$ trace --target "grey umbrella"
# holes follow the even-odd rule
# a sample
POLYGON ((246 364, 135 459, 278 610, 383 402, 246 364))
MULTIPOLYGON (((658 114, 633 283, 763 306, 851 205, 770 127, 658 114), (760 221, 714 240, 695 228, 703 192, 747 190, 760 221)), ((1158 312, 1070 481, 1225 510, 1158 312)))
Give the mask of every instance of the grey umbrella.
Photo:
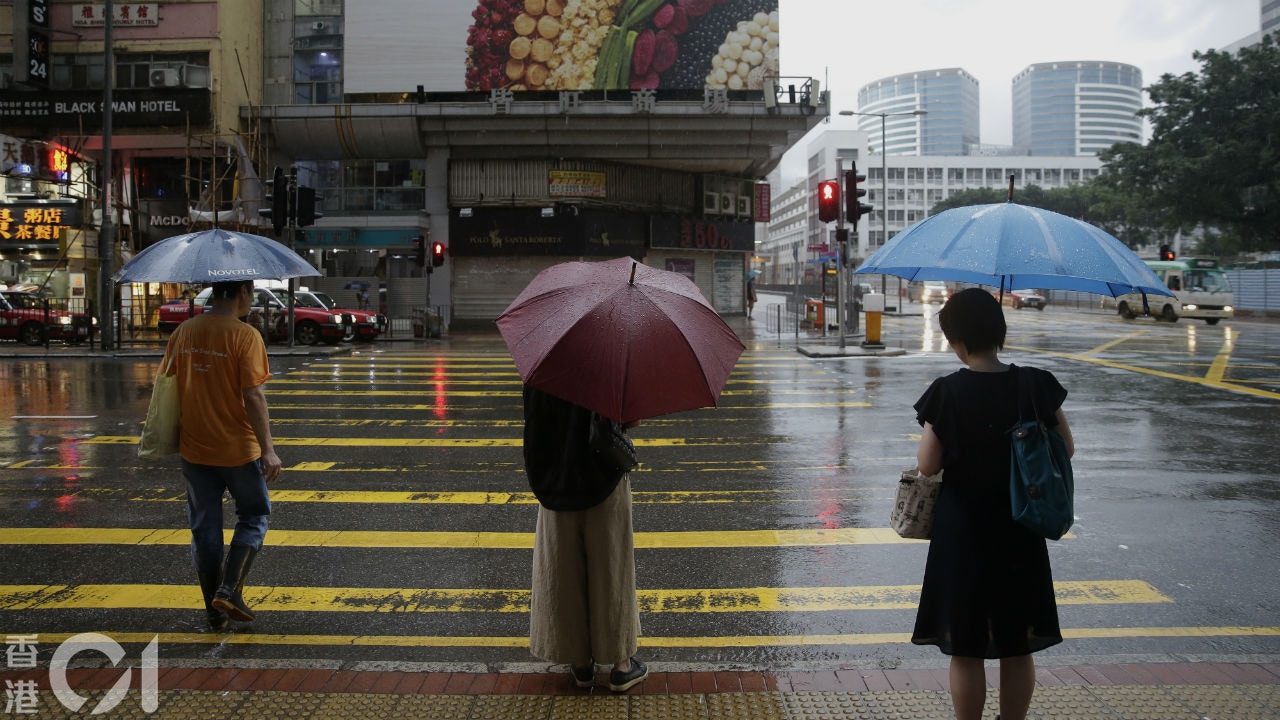
POLYGON ((320 272, 294 251, 276 240, 256 235, 220 229, 212 229, 168 238, 142 250, 112 276, 115 282, 158 282, 207 283, 238 280, 274 279, 320 276, 320 272))

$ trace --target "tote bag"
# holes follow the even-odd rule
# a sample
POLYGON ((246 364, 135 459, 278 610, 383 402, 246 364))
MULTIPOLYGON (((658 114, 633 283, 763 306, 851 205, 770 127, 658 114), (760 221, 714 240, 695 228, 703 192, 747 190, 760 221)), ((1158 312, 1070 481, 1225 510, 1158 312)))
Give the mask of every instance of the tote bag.
POLYGON ((157 460, 179 452, 180 410, 176 376, 167 374, 172 365, 172 358, 169 365, 156 376, 145 422, 138 446, 138 456, 143 459, 157 460))
POLYGON ((917 468, 910 468, 901 472, 889 521, 891 526, 902 538, 930 540, 935 507, 941 488, 942 472, 929 476, 922 475, 917 468))
POLYGON ((1033 420, 1022 419, 1011 429, 1010 492, 1013 519, 1046 539, 1059 540, 1070 528, 1074 520, 1073 494, 1074 488, 1072 467, 1065 440, 1041 421, 1035 408, 1034 397, 1028 386, 1031 381, 1026 369, 1018 368, 1020 416, 1024 401, 1032 403, 1033 420))

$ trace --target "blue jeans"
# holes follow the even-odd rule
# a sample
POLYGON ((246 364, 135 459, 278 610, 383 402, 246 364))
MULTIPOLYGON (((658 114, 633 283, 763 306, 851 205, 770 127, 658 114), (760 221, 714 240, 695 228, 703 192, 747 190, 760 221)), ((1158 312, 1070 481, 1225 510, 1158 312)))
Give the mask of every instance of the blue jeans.
POLYGON ((223 559, 223 495, 229 491, 236 505, 237 520, 231 541, 232 545, 246 545, 260 550, 266 533, 271 509, 267 486, 258 460, 236 467, 224 467, 195 464, 182 460, 183 475, 187 482, 188 516, 192 536, 191 547, 192 560, 198 573, 220 573, 223 559))

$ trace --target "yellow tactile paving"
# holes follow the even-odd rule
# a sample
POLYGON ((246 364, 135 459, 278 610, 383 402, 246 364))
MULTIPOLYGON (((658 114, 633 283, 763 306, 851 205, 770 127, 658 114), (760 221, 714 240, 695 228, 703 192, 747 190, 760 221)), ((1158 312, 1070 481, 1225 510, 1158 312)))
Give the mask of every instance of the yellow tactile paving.
MULTIPOLYGON (((347 720, 353 718, 385 720, 742 720, 943 720, 952 717, 949 694, 944 691, 784 692, 710 693, 617 695, 605 692, 548 696, 301 692, 162 690, 157 711, 147 714, 137 704, 136 689, 109 712, 112 720, 205 720, 212 718, 255 720, 347 720)), ((1093 686, 1037 687, 1028 720, 1167 720, 1171 718, 1230 718, 1234 720, 1274 720, 1278 713, 1262 698, 1275 696, 1280 687, 1267 685, 1093 686)), ((88 701, 80 714, 70 712, 48 691, 41 691, 35 717, 62 720, 85 716, 102 698, 106 691, 80 691, 88 701)), ((988 692, 985 719, 998 713, 999 693, 988 692)))

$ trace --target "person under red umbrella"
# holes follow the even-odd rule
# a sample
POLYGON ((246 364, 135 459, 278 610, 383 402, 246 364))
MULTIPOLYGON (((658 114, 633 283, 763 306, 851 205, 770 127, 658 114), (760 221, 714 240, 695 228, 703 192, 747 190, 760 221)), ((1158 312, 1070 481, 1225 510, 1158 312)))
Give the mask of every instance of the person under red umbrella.
POLYGON ((526 386, 524 392, 525 421, 523 447, 527 477, 539 504, 534 547, 529 650, 540 659, 569 665, 574 683, 581 688, 594 687, 597 663, 612 664, 607 686, 615 692, 626 691, 646 678, 649 668, 635 657, 640 627, 636 590, 631 495, 628 471, 593 448, 593 436, 607 437, 638 425, 638 420, 625 426, 551 394, 526 386))

